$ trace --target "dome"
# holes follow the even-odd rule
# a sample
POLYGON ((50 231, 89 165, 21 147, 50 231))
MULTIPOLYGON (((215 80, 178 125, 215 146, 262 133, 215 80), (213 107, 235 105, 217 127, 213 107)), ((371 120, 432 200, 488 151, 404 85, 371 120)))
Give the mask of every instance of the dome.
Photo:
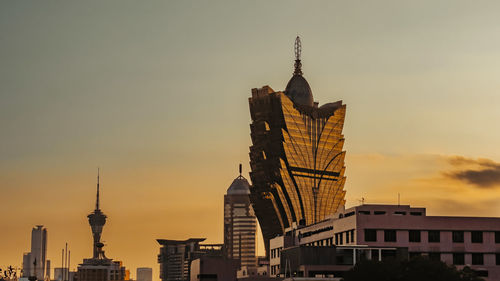
POLYGON ((248 182, 245 178, 240 175, 235 179, 227 190, 227 195, 246 195, 250 194, 250 186, 248 182))
POLYGON ((314 102, 311 89, 307 81, 302 75, 298 74, 294 74, 286 86, 285 93, 294 103, 302 105, 313 106, 314 102))

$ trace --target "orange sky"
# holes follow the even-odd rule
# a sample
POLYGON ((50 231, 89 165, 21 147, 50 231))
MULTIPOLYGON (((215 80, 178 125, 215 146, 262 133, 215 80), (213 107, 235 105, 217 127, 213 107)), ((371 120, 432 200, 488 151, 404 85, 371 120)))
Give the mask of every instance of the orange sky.
POLYGON ((60 265, 60 249, 68 242, 72 252, 72 268, 91 254, 91 236, 86 215, 94 209, 96 168, 101 167, 102 209, 109 219, 103 231, 107 256, 123 261, 135 278, 135 267, 152 267, 158 281, 157 238, 178 239, 207 236, 207 242, 222 242, 222 211, 223 194, 237 174, 238 163, 242 162, 247 179, 250 139, 248 101, 252 88, 269 85, 276 90, 283 90, 293 71, 293 43, 296 35, 301 34, 304 75, 311 85, 315 100, 322 104, 342 99, 347 105, 345 129, 347 206, 357 205, 363 196, 366 203, 397 203, 397 193, 401 194, 401 203, 427 207, 430 215, 500 216, 500 149, 500 133, 496 125, 500 119, 500 36, 499 2, 480 2, 458 1, 380 1, 376 3, 273 1, 149 2, 126 1, 44 2, 5 1, 0 3, 0 186, 3 197, 0 206, 0 217, 3 227, 0 233, 0 266, 21 265, 23 252, 29 251, 30 233, 33 225, 42 224, 48 228, 50 257, 55 267, 60 265))

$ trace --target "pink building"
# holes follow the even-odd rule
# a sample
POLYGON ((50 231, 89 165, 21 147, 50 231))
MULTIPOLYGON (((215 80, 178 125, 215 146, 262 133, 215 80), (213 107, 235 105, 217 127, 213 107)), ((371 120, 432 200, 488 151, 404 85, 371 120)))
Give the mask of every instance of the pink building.
MULTIPOLYGON (((438 259, 448 264, 452 264, 460 268, 467 265, 488 281, 500 281, 500 218, 426 216, 426 208, 413 208, 408 205, 360 205, 337 213, 332 217, 316 224, 307 226, 294 226, 286 230, 285 235, 274 238, 270 242, 270 264, 272 276, 276 276, 284 271, 280 256, 280 252, 284 249, 299 246, 335 247, 347 251, 351 251, 353 256, 351 266, 358 260, 360 251, 370 259, 383 259, 386 252, 391 253, 389 249, 405 249, 409 258, 418 255, 427 256, 432 259, 438 259)), ((331 265, 339 269, 345 269, 345 265, 331 265)), ((301 268, 307 268, 306 264, 301 268)))

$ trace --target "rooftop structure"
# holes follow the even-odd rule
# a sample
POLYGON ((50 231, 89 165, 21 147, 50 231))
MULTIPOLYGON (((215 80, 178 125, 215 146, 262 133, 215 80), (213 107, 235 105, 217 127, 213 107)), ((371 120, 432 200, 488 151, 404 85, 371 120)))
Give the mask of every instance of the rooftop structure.
POLYGON ((345 151, 343 151, 344 137, 342 133, 346 109, 342 101, 326 104, 320 107, 314 102, 311 89, 303 75, 300 55, 302 50, 300 39, 297 37, 295 45, 295 68, 293 74, 284 91, 275 91, 268 86, 258 89, 252 89, 252 96, 249 100, 252 122, 250 126, 252 142, 250 149, 250 158, 252 187, 250 198, 261 227, 268 255, 268 240, 282 233, 293 224, 309 225, 323 220, 345 204, 344 196, 345 170, 344 163, 345 151))

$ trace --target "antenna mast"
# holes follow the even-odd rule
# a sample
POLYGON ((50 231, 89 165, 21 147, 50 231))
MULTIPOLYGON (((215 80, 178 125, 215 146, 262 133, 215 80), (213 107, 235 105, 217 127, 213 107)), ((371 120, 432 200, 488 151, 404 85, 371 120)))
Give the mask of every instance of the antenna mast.
POLYGON ((301 53, 302 49, 300 37, 298 36, 297 35, 294 46, 295 56, 295 69, 293 74, 296 75, 301 75, 303 74, 301 68, 302 64, 301 63, 301 53))
POLYGON ((96 210, 100 210, 99 207, 99 195, 100 189, 99 185, 100 179, 100 170, 98 167, 97 183, 97 187, 96 204, 96 210))

